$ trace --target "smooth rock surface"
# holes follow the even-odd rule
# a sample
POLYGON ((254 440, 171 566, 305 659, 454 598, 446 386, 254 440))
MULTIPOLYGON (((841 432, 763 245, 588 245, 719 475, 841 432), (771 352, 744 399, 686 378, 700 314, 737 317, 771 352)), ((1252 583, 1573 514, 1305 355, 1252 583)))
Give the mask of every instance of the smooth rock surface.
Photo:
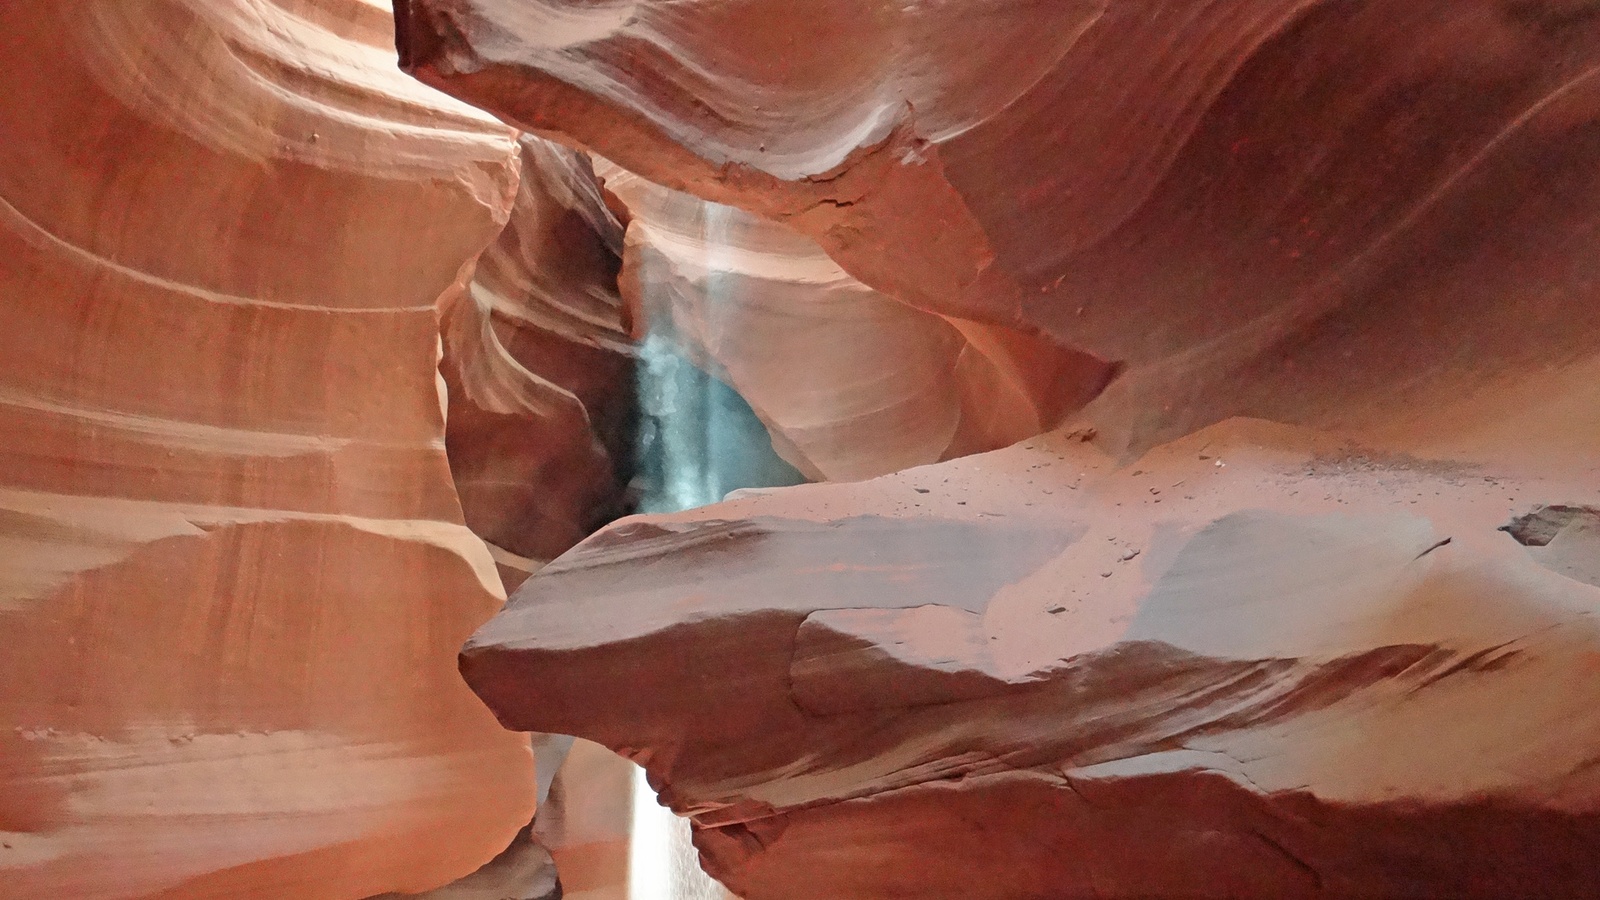
POLYGON ((550 567, 464 649, 463 672, 505 723, 587 736, 642 762, 672 808, 694 817, 708 868, 748 900, 825 897, 1585 897, 1600 878, 1600 745, 1593 521, 1600 467, 1600 16, 1592 3, 1563 0, 1294 0, 885 3, 878 0, 579 3, 556 0, 403 0, 397 21, 403 64, 420 78, 519 124, 587 147, 654 182, 779 222, 809 239, 862 286, 926 312, 1028 333, 1121 374, 1052 436, 1020 447, 851 486, 816 486, 741 498, 700 512, 619 522, 550 567))
POLYGON ((1600 14, 1581 0, 1225 0, 1018 0, 905 4, 878 0, 577 3, 571 0, 402 0, 399 19, 403 63, 420 78, 531 129, 559 133, 656 182, 782 221, 815 240, 846 272, 882 293, 945 315, 1038 331, 1055 342, 1127 369, 1087 415, 1107 447, 1129 456, 1234 415, 1324 427, 1363 427, 1503 381, 1517 381, 1523 404, 1544 401, 1548 374, 1592 355, 1600 319, 1600 14))
POLYGON ((476 871, 448 885, 419 894, 388 893, 369 900, 502 900, 566 900, 554 861, 549 850, 534 837, 530 826, 519 833, 507 849, 476 871))
POLYGON ((508 589, 546 562, 624 511, 631 469, 635 353, 617 285, 623 230, 607 207, 586 157, 531 135, 520 138, 522 179, 506 229, 477 262, 470 284, 450 296, 444 316, 444 357, 441 367, 449 392, 447 454, 468 525, 495 548, 508 589))
POLYGON ((738 391, 768 428, 776 452, 811 481, 858 480, 940 460, 1002 447, 1052 428, 1093 398, 1113 373, 1099 361, 1013 329, 931 314, 871 290, 845 272, 805 235, 733 207, 707 201, 657 185, 608 163, 598 167, 606 188, 630 214, 620 286, 637 320, 636 335, 670 341, 689 359, 738 391))
POLYGON ((1553 570, 1500 527, 1540 506, 1592 507, 1600 495, 1600 462, 1551 471, 1536 457, 1505 452, 1500 463, 1422 457, 1276 424, 1235 419, 1120 465, 1078 436, 1056 435, 1027 445, 855 485, 820 485, 758 493, 702 510, 616 523, 533 578, 463 650, 462 672, 508 726, 577 733, 643 762, 666 803, 694 820, 706 867, 744 898, 1297 897, 1586 897, 1600 873, 1599 587, 1553 570))
POLYGON ((549 851, 559 872, 565 900, 638 900, 629 896, 630 853, 634 834, 632 815, 634 804, 632 784, 636 767, 604 747, 582 740, 574 742, 566 759, 554 779, 548 799, 541 804, 534 826, 534 835, 549 851))
POLYGON ((0 5, 0 421, 0 865, 0 898, 349 898, 431 888, 468 873, 503 849, 533 812, 532 764, 526 738, 503 732, 457 677, 452 652, 504 597, 486 548, 464 527, 444 452, 438 300, 507 220, 518 178, 513 132, 486 116, 419 85, 396 70, 388 8, 359 0, 150 0, 139 2, 18 1, 0 5))

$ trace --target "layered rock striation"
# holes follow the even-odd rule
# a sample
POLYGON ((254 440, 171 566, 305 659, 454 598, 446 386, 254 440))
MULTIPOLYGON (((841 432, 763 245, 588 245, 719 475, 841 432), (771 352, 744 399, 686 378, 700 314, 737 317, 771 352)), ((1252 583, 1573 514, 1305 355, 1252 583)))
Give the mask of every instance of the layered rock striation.
MULTIPOLYGON (((611 526, 536 577, 462 652, 463 673, 505 724, 590 737, 645 764, 664 802, 694 819, 706 867, 743 897, 1582 897, 1598 878, 1600 721, 1595 718, 1594 535, 1600 471, 1600 17, 1588 3, 1282 0, 824 4, 405 0, 397 17, 403 64, 419 77, 530 129, 558 133, 655 182, 771 220, 806 238, 866 289, 929 314, 1017 332, 1088 360, 1062 429, 1033 443, 861 484, 804 487, 611 526)), ((654 284, 697 281, 640 253, 654 284)), ((902 323, 870 340, 903 348, 917 329, 902 323)))
POLYGON ((777 452, 811 481, 855 480, 1005 446, 1055 426, 1098 393, 1112 372, 1096 360, 1016 330, 925 312, 872 290, 843 271, 813 240, 781 224, 657 185, 611 164, 599 167, 607 189, 630 214, 620 287, 637 319, 640 339, 665 342, 736 390, 767 427, 777 452))
POLYGON ((529 134, 520 137, 522 179, 507 227, 479 259, 469 282, 452 293, 445 303, 443 372, 449 393, 448 457, 468 526, 492 545, 508 588, 625 510, 632 463, 636 354, 617 283, 623 234, 585 157, 529 134))
POLYGON ((464 526, 444 453, 438 302, 509 217, 517 186, 514 133, 485 115, 420 86, 395 69, 389 11, 363 0, 154 0, 138 2, 24 2, 0 6, 0 337, 0 698, 0 898, 283 897, 340 899, 430 888, 469 872, 504 848, 533 812, 532 764, 526 738, 503 732, 456 676, 452 650, 501 604, 503 593, 486 549, 464 526))
POLYGON ((560 0, 404 0, 399 19, 403 63, 422 79, 534 130, 557 131, 656 182, 781 221, 814 239, 845 271, 877 291, 942 314, 1032 331, 1127 370, 1118 384, 1089 411, 1105 445, 1130 455, 1237 414, 1323 427, 1362 424, 1501 380, 1519 380, 1530 401, 1547 394, 1541 370, 1587 357, 1600 324, 1595 288, 1597 116, 1600 112, 1600 21, 1588 4, 1562 0, 1441 2, 1290 0, 1172 3, 1149 0, 911 4, 876 2, 573 3, 560 0))
POLYGON ((1293 897, 1584 897, 1593 887, 1600 844, 1600 688, 1590 674, 1600 654, 1600 581, 1575 561, 1592 546, 1600 467, 1527 475, 1515 465, 1431 460, 1275 424, 1234 420, 1157 449, 1128 466, 1067 435, 861 484, 811 486, 757 494, 689 513, 618 522, 541 572, 463 649, 462 672, 508 726, 574 733, 602 742, 646 766, 663 802, 693 819, 704 865, 742 898, 1293 897))

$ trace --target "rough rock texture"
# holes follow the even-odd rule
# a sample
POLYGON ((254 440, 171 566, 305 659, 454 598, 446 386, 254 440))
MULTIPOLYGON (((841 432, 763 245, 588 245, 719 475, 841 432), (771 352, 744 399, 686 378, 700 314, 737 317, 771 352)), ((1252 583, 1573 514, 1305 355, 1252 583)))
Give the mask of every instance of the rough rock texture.
POLYGON ((1225 0, 1016 0, 906 4, 877 0, 576 3, 570 0, 403 0, 399 22, 403 61, 419 77, 534 130, 558 131, 658 183, 773 217, 810 236, 861 282, 914 305, 963 318, 1038 329, 1058 342, 1128 367, 1125 375, 1089 412, 1105 446, 1132 454, 1236 414, 1321 426, 1363 423, 1501 378, 1524 378, 1528 397, 1543 394, 1543 371, 1591 353, 1600 324, 1595 253, 1600 223, 1600 16, 1589 0, 1225 0))
POLYGON ((507 228, 479 260, 469 287, 452 295, 445 311, 443 371, 449 391, 448 455, 468 526, 493 546, 509 588, 623 511, 629 470, 634 381, 633 350, 617 285, 623 229, 607 208, 586 157, 535 137, 521 137, 523 179, 507 228))
MULTIPOLYGON (((1593 507, 1600 498, 1600 462, 1553 469, 1538 455, 1501 453, 1490 463, 1463 446, 1450 463, 1270 423, 1235 419, 1121 465, 1073 435, 853 485, 818 485, 757 494, 695 512, 619 522, 541 572, 463 650, 463 674, 509 726, 577 733, 643 762, 664 801, 693 818, 706 867, 743 898, 1330 897, 1585 897, 1600 876, 1600 588, 1541 558, 1500 527, 1535 509, 1593 507)), ((1588 532, 1587 519, 1560 512, 1550 543, 1588 532)), ((1590 410, 1588 436, 1600 436, 1600 413, 1590 410)))
POLYGON ((769 429, 776 451, 810 480, 853 480, 1008 445, 1053 427, 1096 395, 1110 376, 1108 368, 1093 359, 1008 328, 932 314, 893 300, 849 276, 812 240, 779 223, 663 187, 611 165, 600 166, 605 186, 630 213, 621 288, 640 322, 637 332, 677 344, 685 355, 739 392, 769 429))
POLYGON ((361 0, 145 0, 134 2, 17 1, 0 4, 0 455, 0 898, 347 898, 431 888, 469 872, 504 848, 532 813, 532 766, 526 738, 503 732, 457 677, 451 651, 501 604, 501 588, 485 547, 464 528, 444 454, 437 300, 507 219, 517 180, 514 134, 488 117, 420 86, 395 69, 388 10, 361 0))

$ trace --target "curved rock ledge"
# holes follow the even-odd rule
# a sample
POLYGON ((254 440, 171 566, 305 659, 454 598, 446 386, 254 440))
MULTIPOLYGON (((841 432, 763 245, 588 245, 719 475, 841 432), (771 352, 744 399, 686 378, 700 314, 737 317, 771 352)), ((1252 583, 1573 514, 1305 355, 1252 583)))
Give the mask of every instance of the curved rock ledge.
POLYGON ((1550 565, 1501 529, 1517 510, 1600 500, 1600 466, 1521 476, 1516 467, 1422 458, 1270 423, 1232 420, 1121 465, 1069 435, 865 483, 767 491, 694 512, 616 523, 540 573, 462 650, 462 673, 508 727, 580 734, 644 763, 665 804, 693 818, 705 867, 746 900, 793 898, 1280 897, 1584 897, 1600 873, 1600 684, 1590 675, 1600 655, 1600 587, 1550 565))
POLYGON ((945 315, 1033 331, 1127 371, 1085 415, 1104 445, 1127 457, 1234 415, 1343 429, 1451 398, 1497 378, 1523 379, 1529 399, 1544 394, 1536 371, 1593 355, 1600 318, 1592 250, 1600 236, 1600 15, 1574 0, 1366 0, 1234 0, 1188 4, 1157 0, 1018 0, 909 4, 878 0, 578 3, 571 0, 404 0, 398 5, 403 64, 421 79, 535 131, 559 132, 655 182, 783 222, 814 239, 846 272, 882 293, 945 315))
POLYGON ((1092 358, 1013 329, 927 313, 872 290, 845 273, 814 241, 778 223, 648 182, 609 163, 598 167, 606 186, 630 214, 620 286, 640 322, 635 329, 673 341, 688 357, 739 392, 765 424, 780 455, 811 481, 860 480, 914 466, 1003 447, 1053 428, 1092 399, 1114 375, 1109 367, 1092 358))
POLYGON ((418 85, 395 69, 389 12, 363 0, 150 0, 139 2, 18 1, 0 5, 0 342, 0 813, 0 898, 348 898, 431 888, 469 872, 504 848, 533 812, 532 764, 526 738, 502 732, 453 671, 452 650, 501 605, 503 593, 484 545, 464 527, 446 461, 439 361, 439 298, 508 218, 518 177, 513 132, 483 114, 418 85))

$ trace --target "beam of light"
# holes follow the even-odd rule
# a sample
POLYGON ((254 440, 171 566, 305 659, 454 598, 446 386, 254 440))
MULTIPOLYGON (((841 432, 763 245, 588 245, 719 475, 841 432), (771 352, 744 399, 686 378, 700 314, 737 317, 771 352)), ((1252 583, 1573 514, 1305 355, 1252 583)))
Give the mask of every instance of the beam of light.
POLYGON ((672 885, 672 849, 671 832, 675 816, 671 811, 659 805, 642 768, 635 768, 632 793, 632 821, 629 845, 628 897, 632 900, 675 900, 672 885))
MULTIPOLYGON (((638 346, 637 393, 641 417, 640 442, 635 454, 642 488, 638 508, 641 513, 670 513, 716 503, 732 490, 804 483, 804 476, 775 454, 764 426, 738 392, 697 368, 687 355, 673 318, 674 294, 647 281, 641 285, 646 333, 638 346)), ((700 869, 689 823, 659 805, 640 768, 634 775, 628 877, 628 900, 721 900, 730 896, 700 869)), ((707 275, 703 308, 708 333, 715 334, 730 326, 726 317, 736 302, 737 281, 721 275, 737 268, 727 256, 739 252, 732 243, 736 210, 705 203, 702 234, 707 275)))

